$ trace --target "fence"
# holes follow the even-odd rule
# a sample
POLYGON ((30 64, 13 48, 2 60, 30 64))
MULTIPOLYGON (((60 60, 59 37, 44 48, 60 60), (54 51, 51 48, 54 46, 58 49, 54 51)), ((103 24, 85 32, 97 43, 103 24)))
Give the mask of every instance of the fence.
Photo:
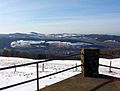
MULTIPOLYGON (((40 83, 39 85, 39 79, 45 78, 53 75, 67 71, 75 68, 83 66, 84 65, 77 65, 63 70, 53 73, 40 77, 39 76, 39 63, 50 62, 48 61, 52 61, 55 59, 46 59, 46 60, 35 62, 23 64, 12 66, 1 68, 0 67, 0 71, 3 70, 5 70, 19 67, 27 66, 35 64, 36 66, 36 78, 29 80, 18 83, 3 87, 0 88, 0 90, 3 90, 13 87, 24 84, 34 81, 37 81, 36 87, 37 85, 37 91, 39 91, 39 87, 40 83)), ((98 65, 101 66, 108 67, 116 69, 120 69, 120 68, 106 65, 100 64, 98 65)), ((75 54, 71 55, 63 57, 64 58, 65 58, 73 56, 79 55, 81 54, 75 54)))
MULTIPOLYGON (((49 74, 41 77, 39 77, 39 65, 40 63, 49 62, 54 60, 56 59, 46 59, 46 60, 35 62, 34 62, 23 64, 11 66, 2 68, 0 68, 0 71, 10 69, 15 68, 15 71, 17 67, 20 67, 27 66, 35 64, 36 66, 36 78, 25 81, 18 83, 7 86, 3 87, 0 88, 0 90, 3 90, 13 87, 24 84, 35 81, 37 81, 37 86, 36 84, 37 88, 37 91, 39 91, 39 79, 45 78, 50 76, 55 75, 59 73, 60 73, 76 68, 81 66, 83 65, 77 65, 63 70, 49 74)), ((75 56, 79 54, 74 54, 72 55, 71 55, 63 57, 63 60, 65 58, 66 59, 68 57, 75 56)))

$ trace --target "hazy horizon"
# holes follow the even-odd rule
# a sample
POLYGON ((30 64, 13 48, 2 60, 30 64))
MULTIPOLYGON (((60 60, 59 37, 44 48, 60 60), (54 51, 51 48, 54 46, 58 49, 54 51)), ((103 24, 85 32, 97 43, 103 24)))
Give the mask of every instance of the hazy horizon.
MULTIPOLYGON (((120 34, 110 34, 100 33, 102 34, 98 33, 66 33, 68 32, 60 33, 45 33, 35 32, 35 33, 48 35, 51 34, 75 34, 88 35, 94 34, 99 35, 111 35, 120 36, 120 34)), ((31 32, 14 32, 12 33, 0 33, 1 35, 4 34, 2 35, 7 34, 14 34, 18 33, 23 34, 31 34, 31 32)))
POLYGON ((36 32, 46 34, 50 34, 55 33, 53 34, 62 33, 70 33, 89 34, 102 34, 119 35, 120 33, 120 1, 118 0, 59 0, 61 1, 55 0, 35 0, 37 1, 29 0, 0 0, 0 34, 17 33, 25 33, 36 32))

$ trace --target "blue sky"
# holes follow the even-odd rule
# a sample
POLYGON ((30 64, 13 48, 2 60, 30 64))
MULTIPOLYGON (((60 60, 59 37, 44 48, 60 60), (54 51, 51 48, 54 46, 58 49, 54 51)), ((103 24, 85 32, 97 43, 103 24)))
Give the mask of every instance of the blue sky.
POLYGON ((74 33, 89 34, 93 33, 104 34, 115 34, 119 35, 120 33, 120 0, 0 0, 0 33, 13 33, 17 32, 26 33, 32 32, 47 33, 45 34, 52 33, 74 33))

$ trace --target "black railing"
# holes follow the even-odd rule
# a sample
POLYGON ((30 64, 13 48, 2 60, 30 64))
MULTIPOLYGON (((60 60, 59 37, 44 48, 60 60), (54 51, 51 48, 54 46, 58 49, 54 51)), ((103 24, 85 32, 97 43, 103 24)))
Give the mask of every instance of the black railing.
POLYGON ((107 65, 99 64, 99 66, 109 67, 110 68, 119 69, 120 71, 120 68, 119 67, 115 67, 107 65))
MULTIPOLYGON (((40 77, 39 76, 39 63, 42 63, 52 61, 56 59, 45 59, 47 60, 40 61, 29 63, 23 64, 12 66, 1 68, 0 67, 0 71, 14 68, 19 67, 27 66, 31 65, 36 64, 36 78, 25 81, 18 83, 3 87, 0 88, 0 90, 3 90, 13 87, 24 84, 35 81, 37 81, 37 86, 36 84, 37 88, 37 91, 39 91, 39 87, 40 83, 39 85, 39 79, 45 78, 50 76, 55 75, 59 73, 61 73, 75 68, 83 66, 84 65, 77 65, 63 70, 53 73, 40 77)), ((120 68, 106 65, 100 64, 98 65, 101 66, 108 67, 116 69, 120 69, 120 68)), ((73 56, 79 55, 81 54, 74 54, 72 55, 66 56, 62 58, 62 59, 73 56)))
MULTIPOLYGON (((59 73, 60 73, 76 68, 81 66, 83 65, 77 65, 73 67, 68 68, 57 72, 53 73, 40 77, 39 76, 39 63, 42 63, 52 61, 56 59, 46 59, 46 60, 34 62, 23 64, 11 66, 2 68, 0 68, 0 71, 14 68, 20 67, 27 66, 31 65, 36 64, 36 78, 25 81, 18 83, 7 86, 3 87, 0 88, 0 90, 3 90, 13 87, 20 85, 22 85, 30 82, 37 81, 37 91, 39 91, 39 79, 45 78, 50 76, 55 75, 59 73)), ((69 57, 79 55, 77 54, 72 54, 74 55, 65 56, 61 59, 68 58, 69 57)))

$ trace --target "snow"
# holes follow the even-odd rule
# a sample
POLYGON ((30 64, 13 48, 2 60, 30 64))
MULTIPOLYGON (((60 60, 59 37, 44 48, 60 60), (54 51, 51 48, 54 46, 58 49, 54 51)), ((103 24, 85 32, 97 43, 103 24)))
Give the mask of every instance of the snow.
POLYGON ((103 42, 113 42, 114 43, 119 41, 113 40, 106 40, 103 42))
MULTIPOLYGON (((107 67, 100 66, 99 69, 99 73, 102 74, 111 76, 115 77, 120 78, 120 70, 118 69, 113 69, 112 67, 112 70, 111 68, 112 72, 109 72, 109 68, 107 67)), ((111 66, 120 68, 120 58, 112 59, 105 59, 101 58, 99 61, 99 64, 102 64, 110 66, 110 60, 112 62, 111 66)))
POLYGON ((19 40, 11 42, 11 44, 10 44, 12 48, 21 47, 30 47, 32 43, 33 44, 41 44, 46 42, 44 41, 28 41, 22 40, 19 40))
MULTIPOLYGON (((0 88, 5 86, 17 83, 28 80, 36 78, 36 66, 35 64, 33 65, 27 66, 10 69, 2 71, 0 71, 0 88)), ((68 68, 81 64, 80 60, 53 60, 53 61, 42 63, 39 64, 39 76, 41 77, 46 75, 49 74, 68 68), (42 68, 44 63, 44 71, 42 68)), ((49 85, 56 83, 60 81, 68 78, 73 76, 77 74, 80 74, 81 69, 79 66, 76 70, 76 68, 59 74, 44 78, 39 80, 40 86, 40 88, 43 88, 49 85)), ((0 68, 1 68, 14 65, 27 63, 31 62, 40 61, 44 61, 42 60, 37 60, 21 58, 4 57, 0 57, 0 68)), ((36 85, 36 81, 34 81, 23 85, 21 85, 4 90, 5 91, 35 91, 37 89, 36 85)), ((99 74, 109 75, 112 76, 120 78, 120 70, 114 69, 112 69, 112 72, 109 72, 109 68, 104 67, 100 66, 99 69, 99 74)), ((106 59, 100 58, 99 62, 100 64, 109 65, 111 60, 112 63, 112 66, 116 67, 120 67, 120 58, 116 59, 106 59)))
MULTIPOLYGON (((0 88, 5 86, 18 83, 24 81, 36 78, 36 65, 32 65, 28 66, 20 67, 16 68, 16 72, 15 69, 15 68, 2 71, 0 71, 0 88)), ((66 69, 67 68, 75 66, 80 64, 80 61, 78 60, 72 60, 74 61, 66 60, 52 60, 54 61, 46 62, 44 64, 44 71, 42 70, 43 64, 44 63, 40 63, 39 66, 39 76, 41 77, 49 74, 52 73, 62 70, 66 69)), ((80 68, 76 69, 75 69, 65 72, 52 76, 42 79, 38 80, 40 81, 40 88, 42 88, 46 86, 50 85, 65 79, 80 73, 80 68)), ((1 68, 14 65, 27 63, 32 62, 39 61, 41 60, 36 60, 20 58, 4 57, 0 57, 0 68, 1 68)), ((27 84, 22 85, 8 89, 4 90, 5 91, 35 91, 36 89, 36 81, 32 82, 31 82, 27 84)))
POLYGON ((12 48, 26 47, 33 47, 31 46, 35 44, 39 46, 43 44, 57 45, 62 46, 71 46, 69 45, 73 46, 77 46, 88 45, 93 45, 89 43, 79 42, 74 43, 68 42, 54 41, 46 41, 48 42, 42 41, 37 41, 27 40, 29 41, 22 40, 19 40, 11 42, 11 44, 10 44, 12 48))

